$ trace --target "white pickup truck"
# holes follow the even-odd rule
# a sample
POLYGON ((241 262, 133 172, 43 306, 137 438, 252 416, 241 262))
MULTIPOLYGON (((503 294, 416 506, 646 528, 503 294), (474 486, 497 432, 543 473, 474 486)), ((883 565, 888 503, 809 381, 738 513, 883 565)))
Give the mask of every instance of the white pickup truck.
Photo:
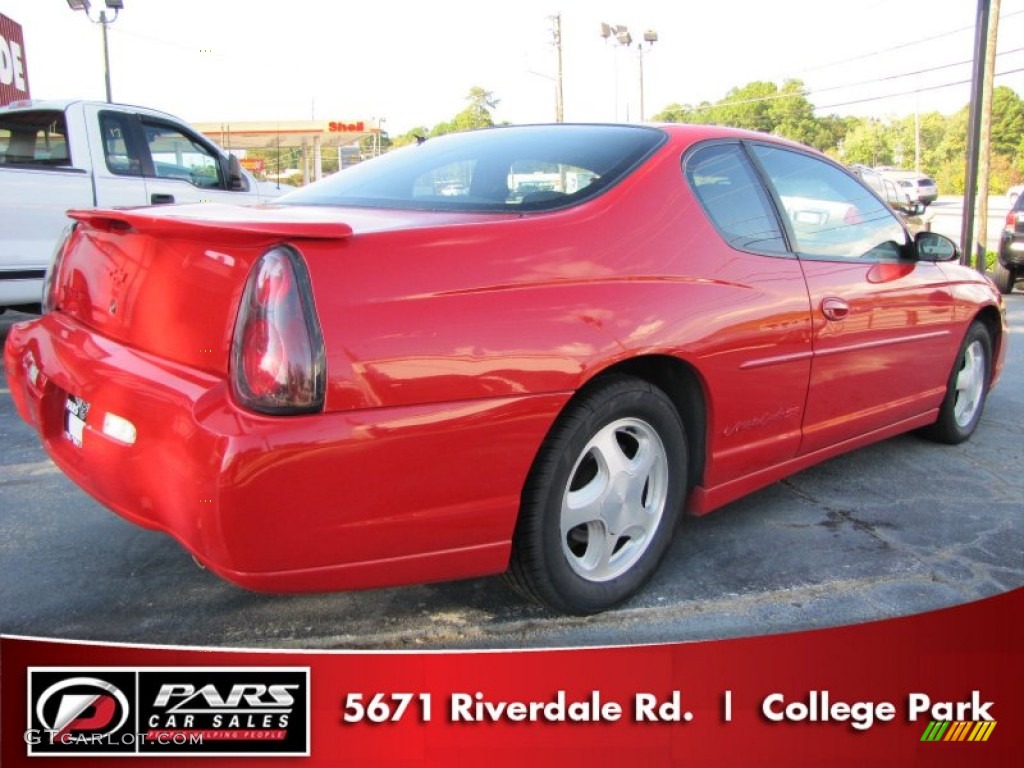
POLYGON ((89 101, 38 101, 0 107, 0 313, 6 308, 31 308, 39 304, 44 277, 60 235, 70 220, 64 215, 68 209, 122 207, 205 201, 247 203, 265 202, 291 189, 255 180, 241 168, 238 161, 177 118, 161 112, 140 107, 89 101))

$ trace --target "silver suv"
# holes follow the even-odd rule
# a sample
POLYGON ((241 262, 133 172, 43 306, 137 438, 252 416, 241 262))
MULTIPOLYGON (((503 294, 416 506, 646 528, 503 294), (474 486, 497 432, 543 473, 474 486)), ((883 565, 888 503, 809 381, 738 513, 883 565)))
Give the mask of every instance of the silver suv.
POLYGON ((906 193, 910 200, 919 202, 926 206, 935 201, 938 196, 937 186, 934 180, 917 172, 891 169, 878 169, 884 176, 896 183, 902 192, 906 193))

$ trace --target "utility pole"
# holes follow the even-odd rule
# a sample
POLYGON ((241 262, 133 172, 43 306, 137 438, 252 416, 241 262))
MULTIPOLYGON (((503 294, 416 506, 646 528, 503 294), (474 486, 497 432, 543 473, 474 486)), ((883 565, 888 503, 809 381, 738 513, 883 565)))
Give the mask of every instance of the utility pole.
POLYGON ((560 123, 564 122, 564 109, 562 39, 561 12, 551 17, 554 25, 552 30, 557 60, 557 65, 555 87, 556 109, 556 122, 560 123))
POLYGON ((974 219, 975 215, 978 174, 978 160, 980 148, 981 110, 981 94, 989 24, 991 0, 978 0, 977 14, 975 28, 974 67, 972 81, 969 117, 965 183, 964 209, 960 243, 964 261, 968 264, 974 264, 974 219))
POLYGON ((991 149, 992 105, 994 82, 994 74, 1001 0, 991 0, 991 10, 988 25, 984 75, 983 79, 980 136, 980 149, 978 173, 978 189, 979 195, 977 221, 977 240, 982 246, 982 256, 977 270, 984 272, 986 268, 988 229, 988 207, 991 149))

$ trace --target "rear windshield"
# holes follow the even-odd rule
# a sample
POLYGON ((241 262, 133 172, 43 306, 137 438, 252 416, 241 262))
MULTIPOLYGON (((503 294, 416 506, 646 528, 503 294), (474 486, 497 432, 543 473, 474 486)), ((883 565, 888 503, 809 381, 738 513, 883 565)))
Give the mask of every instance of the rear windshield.
POLYGON ((665 132, 652 128, 632 126, 564 125, 501 127, 432 138, 365 162, 275 200, 280 203, 411 209, 506 212, 548 210, 569 205, 593 197, 620 180, 666 140, 665 132))
POLYGON ((70 159, 66 135, 64 112, 47 110, 33 112, 21 111, 0 113, 0 165, 57 167, 70 165, 70 159))

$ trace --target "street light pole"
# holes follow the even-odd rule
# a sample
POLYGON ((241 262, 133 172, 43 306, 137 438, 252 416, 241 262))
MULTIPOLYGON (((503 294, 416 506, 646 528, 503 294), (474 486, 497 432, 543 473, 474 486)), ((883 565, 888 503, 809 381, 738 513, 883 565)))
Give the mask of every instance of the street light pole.
POLYGON ((112 95, 109 58, 108 31, 107 29, 108 23, 105 10, 100 10, 100 17, 102 28, 103 47, 106 100, 110 104, 112 101, 112 95))
POLYGON ((112 102, 112 95, 110 71, 108 37, 108 25, 114 23, 118 17, 119 11, 123 9, 123 0, 104 0, 106 10, 100 10, 98 19, 93 19, 91 13, 91 0, 67 0, 69 7, 74 11, 84 11, 87 17, 91 22, 101 24, 103 45, 106 99, 108 103, 112 102), (113 10, 113 16, 108 19, 107 10, 113 10))
MULTIPOLYGON (((643 57, 645 43, 648 51, 658 39, 657 31, 648 30, 644 33, 643 40, 637 43, 639 59, 639 69, 640 123, 645 119, 644 102, 644 86, 643 57)), ((627 27, 620 25, 614 25, 602 22, 600 34, 607 41, 613 38, 617 45, 628 49, 632 47, 633 39, 627 27)), ((615 91, 616 103, 616 120, 618 120, 618 72, 616 59, 615 91)), ((627 101, 627 121, 629 120, 627 101)))
POLYGON ((644 38, 642 42, 638 43, 639 61, 640 108, 640 122, 644 122, 645 118, 644 89, 644 73, 643 66, 644 46, 645 42, 650 50, 658 39, 657 32, 653 30, 647 30, 644 34, 644 38))
MULTIPOLYGON (((600 28, 600 35, 607 43, 611 41, 620 46, 624 46, 628 48, 632 42, 632 38, 627 28, 623 25, 610 24, 602 22, 600 28)), ((616 122, 619 120, 619 82, 618 59, 613 49, 614 79, 613 87, 615 102, 615 109, 614 118, 616 122)))

